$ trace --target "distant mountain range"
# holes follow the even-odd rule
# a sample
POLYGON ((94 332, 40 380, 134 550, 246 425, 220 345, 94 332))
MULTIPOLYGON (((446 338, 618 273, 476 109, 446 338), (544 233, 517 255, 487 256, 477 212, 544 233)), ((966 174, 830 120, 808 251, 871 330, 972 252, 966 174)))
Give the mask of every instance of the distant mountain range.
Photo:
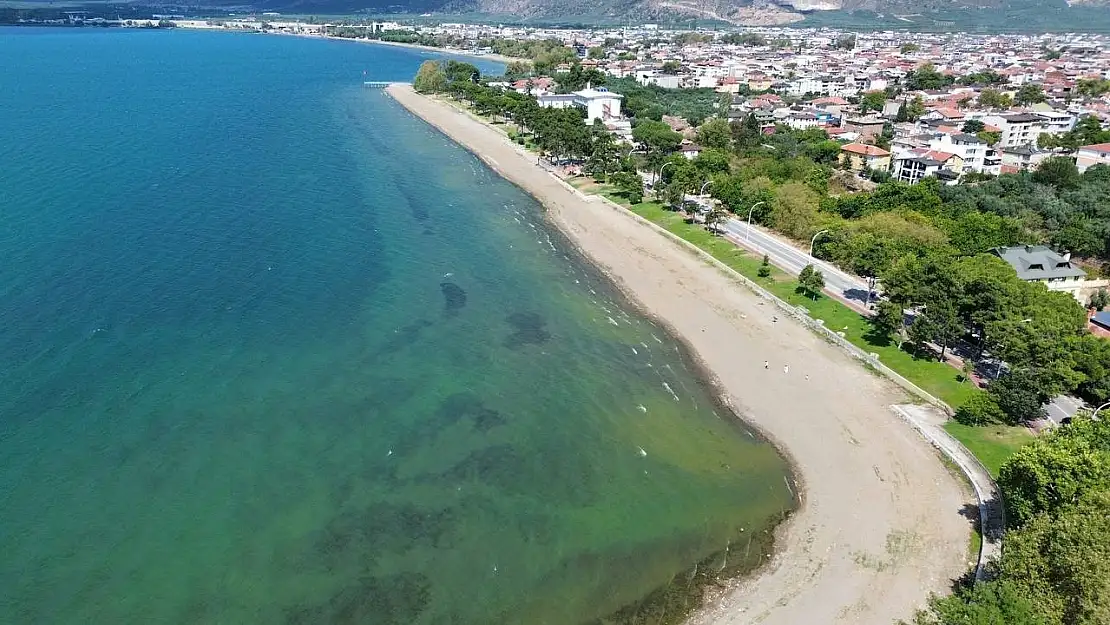
POLYGON ((256 8, 291 13, 346 13, 459 15, 471 19, 485 18, 492 21, 558 24, 615 24, 654 21, 666 23, 715 20, 741 25, 768 25, 800 22, 807 26, 838 26, 850 28, 900 28, 941 31, 957 28, 974 30, 1071 31, 1110 32, 1110 0, 252 0, 207 0, 206 4, 242 6, 249 3, 256 8))

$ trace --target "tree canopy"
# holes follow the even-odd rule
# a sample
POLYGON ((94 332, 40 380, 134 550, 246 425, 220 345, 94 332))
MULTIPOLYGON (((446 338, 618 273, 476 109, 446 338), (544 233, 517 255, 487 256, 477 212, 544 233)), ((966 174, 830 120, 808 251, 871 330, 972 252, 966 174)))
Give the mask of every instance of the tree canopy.
POLYGON ((1010 531, 1004 536, 1002 558, 996 565, 996 579, 961 590, 949 597, 931 599, 928 609, 916 615, 915 625, 1096 625, 1110 622, 1110 419, 1093 420, 1080 414, 1072 423, 1048 432, 1019 450, 1002 467, 998 481, 1005 503, 1010 531))

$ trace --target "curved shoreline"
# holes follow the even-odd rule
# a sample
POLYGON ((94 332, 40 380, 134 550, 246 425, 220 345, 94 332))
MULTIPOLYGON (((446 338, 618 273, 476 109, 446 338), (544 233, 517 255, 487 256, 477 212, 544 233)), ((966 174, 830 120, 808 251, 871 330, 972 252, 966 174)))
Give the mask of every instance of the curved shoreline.
POLYGON ((388 91, 399 103, 478 156, 494 170, 538 199, 546 208, 547 217, 631 299, 680 338, 720 391, 725 402, 778 448, 794 469, 801 507, 775 530, 775 556, 753 575, 726 582, 690 620, 699 625, 737 625, 749 623, 872 623, 885 625, 911 616, 931 591, 945 592, 950 581, 964 572, 969 523, 958 514, 970 500, 930 446, 888 409, 901 398, 889 384, 870 375, 844 354, 790 319, 774 323, 771 309, 746 289, 737 289, 733 279, 622 208, 580 194, 536 165, 534 159, 496 130, 443 103, 419 96, 408 85, 393 85, 388 91), (763 361, 775 363, 768 371, 763 361))

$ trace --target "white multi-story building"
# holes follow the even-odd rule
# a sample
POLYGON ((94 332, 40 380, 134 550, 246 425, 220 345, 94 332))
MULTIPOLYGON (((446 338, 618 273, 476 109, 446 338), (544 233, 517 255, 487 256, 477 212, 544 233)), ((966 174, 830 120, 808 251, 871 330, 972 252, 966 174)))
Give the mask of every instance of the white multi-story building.
MULTIPOLYGON (((1044 119, 1037 114, 1027 113, 1019 113, 1003 115, 988 115, 977 117, 985 123, 1000 128, 1001 138, 997 145, 1002 148, 1009 148, 1028 145, 1036 145, 1038 136, 1044 131, 1044 119)), ((974 118, 970 114, 968 118, 974 118)))
POLYGON ((620 106, 623 96, 601 87, 595 89, 589 88, 568 94, 553 94, 541 95, 536 98, 539 106, 547 108, 566 108, 577 106, 586 110, 586 124, 592 124, 599 119, 604 122, 621 118, 620 106))
POLYGON ((964 134, 940 134, 931 139, 928 143, 929 149, 934 151, 953 154, 959 157, 962 161, 960 173, 977 172, 982 173, 986 170, 985 161, 989 148, 988 144, 974 135, 964 134))

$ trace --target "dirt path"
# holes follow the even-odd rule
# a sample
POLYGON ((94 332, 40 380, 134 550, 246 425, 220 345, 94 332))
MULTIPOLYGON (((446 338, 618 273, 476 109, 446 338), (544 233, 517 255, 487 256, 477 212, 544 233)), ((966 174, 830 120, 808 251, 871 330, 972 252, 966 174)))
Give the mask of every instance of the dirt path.
POLYGON ((783 318, 774 323, 775 310, 716 268, 624 210, 584 197, 534 164, 535 160, 494 130, 446 104, 420 96, 402 84, 388 90, 401 104, 480 156, 494 169, 544 202, 549 217, 631 297, 685 341, 717 379, 727 399, 746 420, 763 430, 792 460, 801 479, 803 506, 780 530, 776 557, 756 575, 728 584, 690 622, 697 625, 735 625, 758 623, 791 625, 862 624, 890 625, 897 619, 910 617, 931 591, 944 592, 966 569, 970 523, 960 512, 975 501, 915 430, 889 409, 903 399, 898 391, 804 328, 783 318))

